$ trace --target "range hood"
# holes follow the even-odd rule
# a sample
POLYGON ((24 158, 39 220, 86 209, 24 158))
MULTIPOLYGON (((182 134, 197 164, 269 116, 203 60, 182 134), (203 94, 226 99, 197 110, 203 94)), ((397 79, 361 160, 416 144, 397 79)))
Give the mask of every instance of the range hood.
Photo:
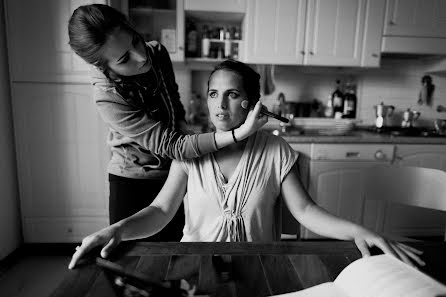
POLYGON ((418 37, 396 36, 385 36, 384 34, 382 41, 381 53, 386 54, 405 54, 428 55, 446 55, 446 38, 438 38, 418 37))

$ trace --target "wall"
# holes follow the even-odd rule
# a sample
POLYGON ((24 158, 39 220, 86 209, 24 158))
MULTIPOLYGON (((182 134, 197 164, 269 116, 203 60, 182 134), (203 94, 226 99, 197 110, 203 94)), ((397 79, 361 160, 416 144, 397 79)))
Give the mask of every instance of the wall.
MULTIPOLYGON (((434 58, 400 57, 382 57, 381 68, 369 68, 365 69, 357 68, 314 67, 292 66, 273 66, 273 73, 275 89, 273 93, 262 97, 263 103, 271 109, 280 91, 284 93, 287 101, 304 102, 316 99, 326 104, 330 94, 334 91, 336 78, 344 81, 351 80, 357 82, 358 94, 358 105, 357 118, 362 120, 363 125, 372 125, 375 119, 373 106, 382 102, 396 107, 394 116, 390 119, 389 124, 400 125, 402 114, 407 108, 420 111, 421 115, 418 124, 425 126, 433 125, 431 119, 440 118, 446 118, 446 113, 436 113, 437 104, 446 106, 446 78, 432 75, 433 81, 436 87, 432 106, 418 106, 417 101, 421 85, 421 77, 438 61, 434 58)), ((190 97, 189 92, 193 91, 205 96, 209 71, 194 71, 187 73, 183 72, 183 77, 191 75, 191 89, 184 87, 184 97, 190 97)), ((254 69, 259 70, 256 65, 251 65, 254 69)), ((187 100, 183 98, 185 104, 187 100)))
POLYGON ((12 120, 11 99, 9 81, 6 44, 5 33, 5 27, 3 7, 3 0, 0 0, 0 107, 0 157, 1 155, 0 169, 0 259, 4 258, 18 247, 21 241, 21 237, 20 216, 18 203, 19 199, 17 182, 16 163, 12 120))

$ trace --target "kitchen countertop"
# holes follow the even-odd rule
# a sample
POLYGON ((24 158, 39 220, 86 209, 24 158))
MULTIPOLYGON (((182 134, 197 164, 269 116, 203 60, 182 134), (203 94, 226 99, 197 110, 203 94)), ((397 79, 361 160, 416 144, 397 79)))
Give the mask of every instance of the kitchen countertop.
POLYGON ((378 143, 401 144, 446 144, 446 136, 396 136, 387 134, 383 134, 366 131, 353 131, 345 135, 330 135, 306 134, 300 135, 291 133, 289 134, 278 134, 289 143, 378 143))

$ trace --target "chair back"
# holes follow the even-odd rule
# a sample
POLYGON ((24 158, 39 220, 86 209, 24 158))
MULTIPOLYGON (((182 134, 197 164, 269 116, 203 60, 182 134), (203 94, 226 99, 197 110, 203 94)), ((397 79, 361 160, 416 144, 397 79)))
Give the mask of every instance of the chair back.
POLYGON ((413 167, 387 166, 372 167, 366 172, 365 179, 366 184, 365 189, 365 199, 382 200, 412 206, 438 210, 446 211, 446 172, 436 169, 413 167))

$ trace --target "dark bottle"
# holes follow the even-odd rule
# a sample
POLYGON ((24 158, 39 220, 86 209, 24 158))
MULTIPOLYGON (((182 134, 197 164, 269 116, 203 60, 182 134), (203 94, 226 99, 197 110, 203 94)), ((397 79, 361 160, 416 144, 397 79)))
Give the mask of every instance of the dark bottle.
POLYGON ((346 118, 355 118, 356 116, 357 98, 355 85, 348 83, 346 85, 346 89, 345 93, 344 102, 343 117, 346 118))
POLYGON ((186 48, 186 56, 189 57, 194 57, 198 56, 198 33, 197 31, 194 23, 190 22, 191 23, 188 23, 186 31, 187 31, 186 48))
POLYGON ((333 111, 334 117, 338 119, 342 118, 344 109, 344 95, 341 90, 340 81, 341 80, 336 80, 336 90, 333 92, 331 97, 332 101, 333 111))

